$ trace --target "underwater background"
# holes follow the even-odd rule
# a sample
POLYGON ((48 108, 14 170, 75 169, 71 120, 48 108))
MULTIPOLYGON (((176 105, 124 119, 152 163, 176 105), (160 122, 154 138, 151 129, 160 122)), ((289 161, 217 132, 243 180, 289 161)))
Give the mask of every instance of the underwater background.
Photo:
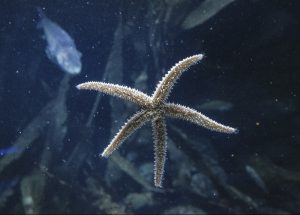
POLYGON ((0 7, 0 213, 74 213, 139 214, 148 213, 171 214, 246 213, 276 213, 283 214, 300 213, 300 167, 299 163, 300 137, 299 87, 300 83, 300 0, 127 0, 61 1, 1 0, 0 7), (151 95, 157 83, 172 66, 182 59, 200 53, 205 54, 204 59, 184 73, 173 89, 168 100, 193 108, 217 121, 239 129, 239 133, 230 135, 214 132, 181 120, 167 119, 168 143, 167 158, 162 188, 155 188, 153 181, 153 138, 150 124, 146 124, 131 136, 108 158, 102 158, 100 154, 123 124, 139 108, 135 105, 117 98, 92 91, 79 91, 75 85, 88 81, 102 81, 129 86, 151 95), (49 59, 45 52, 47 44, 42 30, 37 27, 40 19, 37 8, 41 8, 47 17, 69 34, 81 55, 82 68, 79 74, 70 74, 49 59))

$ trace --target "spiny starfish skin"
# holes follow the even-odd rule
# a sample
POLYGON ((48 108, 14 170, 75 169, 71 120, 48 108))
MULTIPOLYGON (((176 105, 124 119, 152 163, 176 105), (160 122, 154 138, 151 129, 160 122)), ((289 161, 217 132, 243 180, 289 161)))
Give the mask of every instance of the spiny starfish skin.
POLYGON ((162 187, 162 182, 166 157, 167 145, 167 135, 165 117, 177 118, 186 120, 211 130, 224 133, 237 133, 237 129, 223 125, 209 118, 196 110, 177 104, 166 102, 169 95, 176 81, 181 75, 185 71, 191 66, 199 62, 203 57, 202 53, 184 59, 171 68, 169 72, 164 76, 157 86, 152 96, 149 96, 140 91, 124 86, 101 82, 87 82, 77 85, 78 89, 96 90, 109 95, 115 96, 134 103, 140 106, 141 110, 131 117, 123 126, 105 149, 101 155, 104 157, 110 156, 124 141, 128 137, 147 122, 152 120, 152 125, 154 141, 154 152, 155 156, 154 167, 154 183, 156 187, 162 187))

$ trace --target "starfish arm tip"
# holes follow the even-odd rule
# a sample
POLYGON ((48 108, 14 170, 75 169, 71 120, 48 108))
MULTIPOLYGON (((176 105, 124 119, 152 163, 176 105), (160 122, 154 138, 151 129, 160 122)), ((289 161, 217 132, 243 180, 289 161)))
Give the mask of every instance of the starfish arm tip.
POLYGON ((91 83, 90 82, 86 82, 84 83, 83 83, 76 85, 76 87, 78 90, 87 89, 87 84, 91 83))
POLYGON ((204 54, 199 54, 195 56, 198 58, 198 61, 202 60, 204 58, 204 54))
POLYGON ((163 188, 162 184, 155 184, 156 189, 157 188, 161 188, 162 189, 163 188))
POLYGON ((233 134, 238 134, 239 133, 239 129, 235 128, 234 129, 233 134))
POLYGON ((80 87, 81 84, 76 85, 76 87, 79 91, 81 89, 81 85, 80 87))
POLYGON ((104 150, 101 154, 101 157, 108 158, 109 156, 109 154, 105 151, 104 150))

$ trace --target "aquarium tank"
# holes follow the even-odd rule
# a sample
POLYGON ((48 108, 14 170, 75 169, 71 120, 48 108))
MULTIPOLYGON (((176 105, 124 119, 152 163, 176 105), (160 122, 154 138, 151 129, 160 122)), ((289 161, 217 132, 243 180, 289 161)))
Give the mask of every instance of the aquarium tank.
POLYGON ((1 0, 0 9, 0 214, 255 214, 300 214, 300 28, 300 0, 70 0, 1 0))

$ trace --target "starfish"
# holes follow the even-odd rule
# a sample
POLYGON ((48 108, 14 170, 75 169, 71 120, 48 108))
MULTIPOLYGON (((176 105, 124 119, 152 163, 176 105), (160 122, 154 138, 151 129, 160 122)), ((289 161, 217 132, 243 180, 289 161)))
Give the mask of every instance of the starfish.
POLYGON ((182 119, 196 124, 211 130, 224 133, 237 133, 237 129, 223 125, 211 119, 199 112, 191 108, 181 105, 167 102, 167 99, 177 79, 191 66, 203 59, 203 53, 185 58, 172 67, 169 71, 158 84, 152 96, 150 96, 142 92, 135 89, 120 85, 101 82, 87 82, 77 85, 78 89, 96 90, 109 95, 115 96, 134 103, 141 107, 141 110, 135 114, 125 123, 114 137, 108 146, 106 147, 101 155, 106 158, 110 156, 128 137, 147 122, 151 120, 154 140, 154 152, 155 156, 154 165, 154 185, 157 187, 162 187, 162 182, 166 158, 167 144, 167 135, 165 118, 168 117, 182 119))

